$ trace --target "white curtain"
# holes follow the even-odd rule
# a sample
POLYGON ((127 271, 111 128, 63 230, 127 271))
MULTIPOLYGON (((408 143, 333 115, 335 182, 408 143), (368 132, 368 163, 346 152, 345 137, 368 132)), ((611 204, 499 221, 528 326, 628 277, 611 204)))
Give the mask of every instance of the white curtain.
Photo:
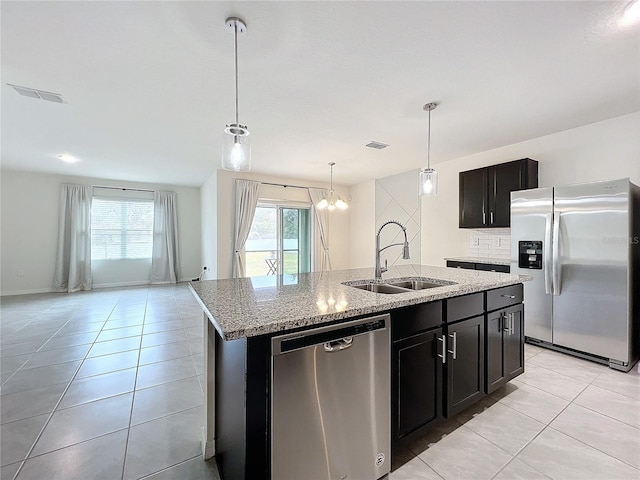
POLYGON ((151 284, 177 283, 179 277, 179 256, 178 233, 177 210, 177 196, 175 192, 165 191, 154 191, 154 207, 153 246, 151 276, 151 284))
POLYGON ((328 229, 328 212, 325 208, 321 210, 317 208, 317 204, 323 199, 327 197, 327 192, 325 189, 309 188, 309 193, 312 204, 313 202, 315 216, 317 223, 321 246, 322 250, 320 266, 320 271, 330 271, 331 268, 329 248, 328 229))
POLYGON ((233 271, 233 278, 245 277, 244 252, 245 245, 250 231, 258 200, 260 184, 261 183, 247 180, 235 179, 235 231, 233 271))
POLYGON ((91 186, 69 184, 61 184, 59 203, 59 224, 58 247, 54 278, 54 290, 60 292, 73 292, 83 290, 90 290, 92 285, 91 262, 91 210, 92 190, 91 186))

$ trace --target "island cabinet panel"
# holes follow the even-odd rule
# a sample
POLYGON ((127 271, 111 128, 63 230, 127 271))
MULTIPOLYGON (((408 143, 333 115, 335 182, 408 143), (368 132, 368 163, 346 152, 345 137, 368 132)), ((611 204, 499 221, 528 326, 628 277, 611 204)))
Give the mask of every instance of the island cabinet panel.
POLYGON ((445 416, 449 418, 463 410, 485 396, 484 346, 485 342, 484 331, 484 314, 473 318, 446 325, 445 329, 447 344, 446 377, 446 401, 445 416))
POLYGON ((266 394, 268 390, 269 354, 267 338, 261 337, 242 338, 237 340, 224 341, 216 334, 215 371, 215 389, 216 393, 215 410, 215 451, 216 460, 222 479, 242 479, 269 478, 268 447, 268 399, 266 394))
POLYGON ((435 423, 443 418, 442 359, 437 355, 442 354, 442 345, 443 301, 436 301, 402 308, 391 311, 391 331, 392 337, 391 360, 391 408, 392 450, 396 450, 397 442, 411 433, 435 423))
POLYGON ((392 417, 392 430, 396 439, 401 438, 421 427, 425 426, 442 418, 442 375, 441 360, 438 356, 438 346, 442 333, 442 328, 437 328, 424 333, 420 334, 395 342, 392 349, 392 409, 394 413, 392 417))
POLYGON ((494 311, 489 311, 486 316, 486 356, 487 370, 485 392, 489 394, 510 380, 524 372, 524 307, 522 303, 522 284, 493 290, 487 292, 487 309, 494 311))

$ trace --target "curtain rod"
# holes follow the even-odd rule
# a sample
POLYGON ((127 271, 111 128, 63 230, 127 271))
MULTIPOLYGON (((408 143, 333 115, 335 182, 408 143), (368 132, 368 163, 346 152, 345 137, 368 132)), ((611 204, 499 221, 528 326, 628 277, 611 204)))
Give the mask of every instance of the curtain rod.
POLYGON ((284 184, 277 183, 263 182, 259 182, 263 185, 280 186, 285 188, 289 187, 290 188, 294 188, 307 189, 307 191, 310 187, 301 186, 284 184))
POLYGON ((128 191, 148 192, 152 193, 156 192, 153 190, 143 189, 129 188, 117 187, 105 186, 93 185, 93 188, 111 189, 116 190, 120 190, 125 191, 130 190, 128 191))

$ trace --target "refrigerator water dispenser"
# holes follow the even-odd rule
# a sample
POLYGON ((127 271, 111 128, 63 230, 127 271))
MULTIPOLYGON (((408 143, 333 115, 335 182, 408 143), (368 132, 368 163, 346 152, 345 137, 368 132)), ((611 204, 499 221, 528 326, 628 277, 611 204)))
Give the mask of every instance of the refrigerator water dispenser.
POLYGON ((542 241, 518 241, 519 246, 518 267, 521 268, 542 270, 542 241))

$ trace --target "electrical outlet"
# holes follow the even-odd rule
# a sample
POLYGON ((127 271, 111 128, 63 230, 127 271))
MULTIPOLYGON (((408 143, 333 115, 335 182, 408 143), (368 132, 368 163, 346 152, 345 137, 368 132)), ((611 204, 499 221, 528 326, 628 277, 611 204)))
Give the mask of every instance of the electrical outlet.
POLYGON ((18 268, 17 271, 17 276, 19 277, 23 277, 24 275, 24 270, 22 268, 18 268))
POLYGON ((474 237, 472 240, 473 247, 474 246, 479 246, 479 239, 478 237, 474 237))

